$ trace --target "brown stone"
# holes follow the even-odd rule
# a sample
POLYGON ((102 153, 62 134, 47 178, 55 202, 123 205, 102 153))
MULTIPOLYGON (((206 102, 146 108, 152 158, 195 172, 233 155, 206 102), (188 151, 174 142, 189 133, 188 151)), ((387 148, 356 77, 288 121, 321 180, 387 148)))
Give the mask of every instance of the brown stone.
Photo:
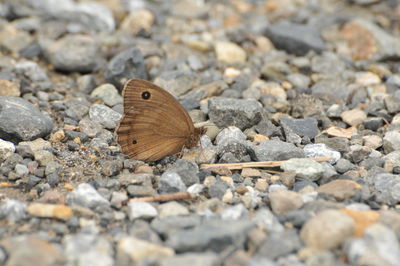
POLYGON ((339 211, 347 215, 353 219, 355 223, 355 227, 354 236, 357 237, 362 237, 364 234, 366 228, 371 225, 377 222, 380 216, 380 213, 376 211, 372 211, 370 210, 366 211, 362 211, 347 209, 341 209, 339 211))
POLYGON ((301 207, 304 203, 302 198, 300 194, 296 192, 292 191, 284 190, 278 190, 270 193, 269 197, 271 205, 271 210, 272 208, 273 212, 279 215, 287 213, 289 211, 297 209, 301 207))
POLYGON ((340 179, 338 180, 334 180, 319 187, 317 190, 318 193, 324 193, 332 196, 336 199, 341 201, 349 198, 355 195, 356 191, 356 190, 360 190, 363 188, 359 184, 353 181, 349 180, 346 180, 340 179))

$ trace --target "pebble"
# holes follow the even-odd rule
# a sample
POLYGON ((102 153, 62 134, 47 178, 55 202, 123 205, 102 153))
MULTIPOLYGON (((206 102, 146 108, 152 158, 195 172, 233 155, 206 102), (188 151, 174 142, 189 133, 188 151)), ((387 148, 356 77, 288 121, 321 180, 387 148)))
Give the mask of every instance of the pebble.
POLYGON ((27 208, 26 204, 20 201, 14 199, 6 198, 0 201, 0 217, 1 219, 5 219, 11 223, 15 223, 20 221, 24 219, 26 216, 26 208, 27 208))
POLYGON ((324 184, 317 188, 317 192, 327 194, 333 196, 336 200, 341 201, 347 200, 355 195, 356 195, 357 191, 360 191, 362 188, 362 186, 355 182, 350 180, 345 180, 337 179, 339 180, 334 180, 328 183, 324 184))
POLYGON ((47 204, 39 203, 32 203, 28 206, 27 211, 27 213, 32 216, 42 217, 53 218, 64 220, 67 220, 74 215, 71 208, 67 206, 58 204, 58 205, 47 204))
POLYGON ((208 100, 209 117, 212 122, 221 128, 229 126, 236 126, 242 130, 250 127, 258 123, 261 119, 261 115, 262 107, 260 103, 255 100, 251 99, 244 100, 238 99, 232 99, 217 97, 219 98, 212 98, 208 100))
POLYGON ((150 219, 155 217, 159 214, 158 213, 157 209, 147 202, 137 201, 130 201, 128 204, 128 216, 131 221, 132 221, 139 218, 146 219, 150 219))
POLYGON ((116 128, 122 116, 121 114, 115 111, 104 105, 100 104, 95 104, 90 107, 89 111, 89 115, 90 119, 94 122, 100 123, 103 126, 108 129, 112 129, 116 128))
POLYGON ((292 172, 296 173, 296 177, 299 178, 311 181, 318 181, 322 176, 324 172, 324 170, 323 166, 319 163, 311 159, 305 158, 294 158, 286 161, 282 163, 281 168, 283 171, 288 172, 292 172))
POLYGON ((275 161, 286 160, 292 158, 298 157, 302 158, 305 156, 303 150, 297 147, 293 144, 284 142, 279 140, 271 140, 269 141, 262 141, 259 145, 254 148, 255 156, 258 161, 275 161))
POLYGON ((246 62, 246 51, 243 49, 238 45, 234 43, 225 41, 217 41, 215 44, 215 51, 218 62, 219 61, 223 63, 228 64, 242 63, 246 62))
POLYGON ((139 263, 139 264, 143 263, 142 261, 153 259, 159 259, 173 256, 175 253, 173 249, 159 245, 155 244, 133 237, 124 237, 119 240, 116 248, 117 256, 117 265, 129 265, 139 263))
POLYGON ((341 156, 340 152, 334 150, 328 147, 327 146, 327 145, 323 143, 320 143, 316 144, 309 144, 305 145, 303 149, 306 156, 307 157, 315 158, 318 157, 330 157, 329 163, 336 163, 341 158, 341 156))
POLYGON ((391 153, 389 152, 400 150, 400 132, 394 131, 389 131, 387 132, 386 132, 383 138, 383 145, 384 151, 387 153, 391 153))
POLYGON ((367 116, 366 116, 365 112, 359 109, 351 109, 353 110, 348 110, 343 112, 341 115, 342 120, 351 126, 357 126, 363 123, 367 116))
POLYGON ((158 206, 159 216, 161 218, 167 217, 168 216, 187 215, 189 214, 189 210, 186 207, 179 203, 175 201, 170 201, 172 202, 165 203, 158 206))
POLYGON ((7 80, 0 79, 0 96, 6 96, 19 97, 21 93, 20 90, 19 86, 15 83, 11 81, 7 80))
POLYGON ((274 191, 269 194, 269 199, 271 204, 271 208, 275 214, 280 215, 284 214, 290 211, 298 209, 303 205, 303 201, 301 195, 298 193, 293 191, 283 190, 276 190, 278 191, 274 191))
POLYGON ((186 186, 184 182, 182 181, 181 177, 178 173, 174 172, 166 172, 161 175, 159 182, 159 189, 160 193, 164 194, 167 193, 181 192, 186 191, 186 186))
POLYGON ((351 218, 337 210, 326 210, 321 212, 320 212, 314 217, 309 220, 302 228, 300 232, 300 237, 308 247, 311 247, 317 249, 329 249, 334 248, 341 244, 348 238, 354 234, 355 228, 355 223, 351 218), (327 227, 330 230, 326 230, 327 227))
POLYGON ((176 70, 174 71, 167 71, 162 73, 159 77, 155 79, 154 83, 159 86, 163 88, 169 92, 173 95, 179 96, 185 94, 193 88, 199 85, 200 81, 198 75, 193 72, 189 71, 184 71, 176 70))
POLYGON ((42 113, 33 105, 24 99, 16 97, 7 97, 5 96, 0 98, 0 136, 3 140, 7 140, 15 142, 34 140, 34 139, 47 136, 51 131, 53 127, 53 121, 47 116, 42 113))
POLYGON ((72 72, 77 71, 83 73, 89 73, 95 71, 99 67, 101 63, 104 63, 100 55, 98 43, 94 38, 87 35, 68 35, 47 45, 44 49, 44 54, 48 61, 58 70, 66 72, 72 72))
POLYGON ((0 162, 2 162, 7 159, 10 155, 14 153, 16 148, 15 149, 15 145, 11 142, 0 139, 0 162))
POLYGON ((265 29, 264 33, 272 42, 277 48, 282 49, 290 53, 300 56, 306 55, 309 51, 314 51, 318 53, 326 49, 325 45, 323 41, 320 37, 320 34, 318 28, 313 26, 296 24, 272 24, 265 29))
POLYGON ((130 48, 114 56, 109 62, 107 66, 107 70, 105 73, 105 79, 109 82, 116 86, 117 88, 121 88, 128 79, 134 77, 136 78, 147 79, 147 72, 145 71, 144 58, 142 53, 139 49, 135 48, 130 48))
POLYGON ((289 118, 282 117, 281 119, 280 117, 280 123, 285 133, 287 139, 290 134, 295 134, 301 136, 299 137, 303 137, 305 136, 311 139, 313 139, 318 133, 318 126, 317 128, 318 123, 316 119, 311 117, 301 119, 297 119, 289 118))
POLYGON ((90 185, 86 183, 81 183, 78 187, 68 194, 66 199, 68 204, 71 205, 77 205, 92 209, 96 209, 98 207, 108 207, 110 204, 110 202, 100 195, 97 190, 90 185))
POLYGON ((381 202, 387 204, 395 204, 399 202, 400 202, 400 194, 398 189, 400 186, 400 179, 398 175, 389 174, 387 173, 382 173, 375 176, 374 177, 373 182, 376 192, 375 192, 377 199, 378 202, 381 202))
POLYGON ((64 262, 64 258, 58 246, 47 241, 41 239, 36 236, 22 235, 13 237, 7 238, 1 240, 0 244, 7 253, 8 255, 6 265, 28 265, 32 263, 39 263, 36 265, 50 266, 59 264, 64 262))
POLYGON ((263 256, 274 259, 290 254, 300 249, 302 245, 299 237, 295 230, 285 230, 287 231, 273 233, 267 237, 266 241, 260 247, 257 252, 258 255, 263 256))
POLYGON ((100 99, 107 105, 112 107, 123 102, 123 100, 117 89, 111 84, 107 83, 101 85, 93 90, 90 95, 91 97, 96 99, 96 98, 100 99))
POLYGON ((230 142, 241 142, 246 140, 246 136, 239 128, 232 126, 229 127, 224 129, 216 136, 216 137, 215 141, 217 146, 222 146, 227 144, 230 142))

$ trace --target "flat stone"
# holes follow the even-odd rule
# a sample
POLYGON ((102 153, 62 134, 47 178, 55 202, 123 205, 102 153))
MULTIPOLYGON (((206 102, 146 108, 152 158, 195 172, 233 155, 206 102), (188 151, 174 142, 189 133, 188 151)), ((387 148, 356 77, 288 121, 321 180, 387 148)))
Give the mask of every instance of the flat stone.
POLYGON ((349 180, 337 179, 339 180, 334 180, 328 183, 324 184, 317 188, 317 192, 327 194, 333 196, 336 200, 343 201, 348 199, 355 195, 357 192, 357 190, 361 190, 362 186, 357 183, 353 181, 349 180))
POLYGON ((114 106, 123 102, 122 96, 120 95, 114 85, 107 83, 99 86, 92 91, 90 95, 91 97, 101 99, 106 105, 110 106, 114 106))
POLYGON ((246 54, 245 50, 235 43, 223 41, 217 41, 215 45, 215 51, 217 58, 217 60, 223 63, 227 64, 242 63, 246 62, 246 54))
POLYGON ((90 185, 86 183, 82 183, 75 189, 67 195, 67 201, 69 205, 79 205, 88 208, 94 209, 97 207, 106 207, 110 206, 110 202, 100 195, 97 190, 90 185))
POLYGON ((302 137, 306 136, 312 139, 318 134, 318 121, 314 118, 310 117, 301 119, 297 119, 289 118, 282 117, 281 119, 280 117, 280 122, 287 136, 290 133, 286 131, 288 131, 292 132, 302 137))
POLYGON ((158 77, 154 81, 155 84, 163 88, 169 92, 173 95, 179 96, 185 94, 193 88, 199 85, 200 81, 199 77, 196 73, 189 71, 165 71, 158 77))
POLYGON ((129 218, 131 221, 139 218, 145 219, 149 219, 157 216, 158 212, 156 208, 148 202, 136 201, 130 201, 128 204, 128 214, 129 218))
POLYGON ((311 181, 315 181, 319 180, 322 176, 324 172, 324 169, 321 164, 311 159, 305 158, 292 158, 282 163, 281 168, 283 170, 286 172, 292 172, 296 173, 296 177, 304 179, 311 181))
POLYGON ((341 156, 340 152, 334 150, 328 147, 327 146, 326 144, 322 143, 319 143, 315 144, 309 144, 305 145, 303 149, 306 156, 311 158, 320 157, 328 157, 332 158, 328 161, 331 163, 336 163, 341 157, 341 156))
POLYGON ((393 151, 397 151, 400 150, 400 132, 394 131, 389 131, 387 132, 386 132, 383 138, 383 147, 386 153, 389 153, 393 151))
POLYGON ((40 217, 54 218, 63 220, 67 220, 74 215, 71 208, 65 205, 58 204, 56 205, 51 204, 35 203, 31 203, 28 207, 26 212, 30 215, 40 217))
POLYGON ((302 245, 299 237, 296 230, 286 230, 286 231, 269 234, 266 240, 259 248, 256 254, 267 257, 273 259, 287 255, 300 249, 302 245))
POLYGON ((168 216, 187 215, 189 214, 189 212, 188 208, 179 203, 175 201, 172 201, 167 203, 161 204, 158 206, 159 216, 161 218, 167 217, 168 216))
POLYGON ((89 112, 89 116, 92 121, 99 123, 108 129, 112 129, 116 128, 118 124, 122 117, 123 116, 119 113, 104 105, 100 104, 95 104, 90 107, 89 112))
POLYGON ((272 140, 268 141, 262 141, 259 145, 254 147, 255 156, 257 161, 274 161, 287 160, 295 157, 302 158, 305 156, 303 150, 297 147, 293 144, 284 142, 279 140, 272 140))
POLYGON ((358 125, 363 123, 363 122, 366 118, 367 117, 365 112, 359 109, 354 109, 345 111, 341 114, 341 119, 342 117, 343 121, 352 126, 358 126, 358 125))

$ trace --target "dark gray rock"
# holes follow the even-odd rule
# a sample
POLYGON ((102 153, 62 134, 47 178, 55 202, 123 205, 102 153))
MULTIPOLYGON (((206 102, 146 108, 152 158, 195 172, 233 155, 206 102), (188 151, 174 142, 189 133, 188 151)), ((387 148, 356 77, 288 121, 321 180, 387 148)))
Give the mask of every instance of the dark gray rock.
POLYGON ((225 193, 228 188, 228 186, 226 182, 222 181, 216 181, 209 189, 209 193, 212 198, 217 198, 222 199, 225 193))
POLYGON ((259 145, 254 147, 255 156, 255 160, 260 161, 267 161, 286 160, 292 158, 304 158, 305 155, 303 150, 290 143, 283 142, 279 140, 272 140, 268 141, 262 141, 259 145))
POLYGON ((256 124, 261 121, 262 108, 261 104, 257 101, 252 99, 242 100, 244 99, 239 99, 223 98, 217 97, 209 99, 208 103, 209 113, 210 120, 214 123, 219 127, 236 126, 242 130, 250 127, 256 124))
POLYGON ((375 131, 376 131, 381 127, 382 127, 384 122, 383 118, 379 117, 367 117, 363 122, 365 129, 369 129, 375 131))
POLYGON ((307 25, 291 24, 277 24, 273 25, 269 25, 265 30, 264 33, 274 44, 278 49, 282 49, 290 53, 300 56, 306 55, 310 51, 314 51, 318 53, 325 50, 325 45, 323 41, 320 37, 320 34, 318 28, 311 26, 307 25))
POLYGON ((203 218, 200 216, 195 215, 191 215, 189 216, 169 216, 162 218, 156 217, 151 223, 151 227, 158 233, 164 237, 166 237, 170 235, 173 235, 174 232, 187 229, 192 229, 200 225, 201 223, 203 218))
POLYGON ((161 194, 170 193, 181 192, 186 191, 186 186, 184 182, 182 181, 181 177, 178 173, 169 171, 165 171, 161 176, 159 182, 159 191, 161 194))
POLYGON ((32 92, 40 91, 49 89, 52 85, 51 81, 46 73, 36 62, 30 61, 25 61, 27 62, 22 62, 16 65, 15 71, 21 78, 25 82, 21 82, 21 90, 25 92, 27 91, 32 92))
POLYGON ((187 161, 179 159, 172 165, 173 166, 167 170, 169 171, 178 173, 180 177, 184 184, 188 187, 196 183, 199 183, 199 179, 198 175, 199 171, 197 164, 187 161))
POLYGON ((66 72, 74 72, 89 73, 94 71, 104 64, 104 60, 101 56, 98 43, 94 38, 87 35, 68 35, 54 42, 49 44, 44 47, 44 54, 48 61, 58 70, 66 72))
POLYGON ((342 102, 342 103, 346 101, 351 90, 347 88, 345 83, 339 80, 325 80, 317 82, 311 87, 311 89, 312 95, 320 99, 329 103, 338 103, 342 102))
POLYGON ((89 116, 92 121, 99 123, 105 127, 105 128, 112 129, 116 128, 122 116, 121 114, 104 105, 100 104, 95 104, 90 107, 89 112, 89 116))
POLYGON ((285 134, 286 135, 294 133, 300 136, 301 137, 306 136, 312 139, 318 134, 318 123, 317 119, 309 117, 307 118, 299 119, 295 119, 283 117, 280 120, 281 125, 284 130, 285 134))
POLYGON ((199 251, 209 251, 220 252, 229 247, 229 246, 233 246, 238 249, 243 249, 247 233, 254 225, 253 223, 245 220, 230 222, 232 221, 210 220, 192 229, 176 231, 174 234, 169 237, 166 243, 170 247, 174 248, 174 250, 178 252, 199 251))
POLYGON ((123 85, 128 79, 135 78, 147 79, 148 77, 145 66, 144 61, 143 55, 139 49, 135 48, 131 48, 127 50, 118 54, 111 59, 107 66, 107 70, 105 74, 105 79, 109 82, 113 84, 118 88, 122 88, 123 85))
POLYGON ((382 173, 375 176, 374 181, 374 185, 375 185, 377 201, 386 204, 391 204, 389 205, 398 204, 400 201, 400 176, 386 173, 382 173))
POLYGON ((4 96, 0 98, 0 138, 14 142, 35 140, 34 139, 47 136, 51 131, 53 127, 53 121, 47 116, 43 114, 33 105, 24 99, 16 97, 8 97, 4 96))
POLYGON ((266 242, 262 245, 257 252, 258 255, 263 256, 274 259, 291 253, 296 251, 301 248, 302 244, 296 230, 285 230, 287 231, 274 233, 268 235, 266 242))

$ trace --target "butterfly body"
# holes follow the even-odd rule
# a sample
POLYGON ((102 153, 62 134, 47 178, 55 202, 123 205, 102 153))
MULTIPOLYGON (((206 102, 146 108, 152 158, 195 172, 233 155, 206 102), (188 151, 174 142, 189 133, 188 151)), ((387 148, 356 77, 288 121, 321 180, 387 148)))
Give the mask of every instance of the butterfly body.
POLYGON ((116 131, 119 144, 123 152, 133 159, 148 161, 156 161, 166 156, 175 154, 181 152, 184 147, 189 149, 196 146, 201 135, 205 133, 205 128, 195 128, 189 115, 183 107, 170 93, 150 82, 139 79, 131 79, 125 84, 123 92, 124 104, 124 115, 116 131))

